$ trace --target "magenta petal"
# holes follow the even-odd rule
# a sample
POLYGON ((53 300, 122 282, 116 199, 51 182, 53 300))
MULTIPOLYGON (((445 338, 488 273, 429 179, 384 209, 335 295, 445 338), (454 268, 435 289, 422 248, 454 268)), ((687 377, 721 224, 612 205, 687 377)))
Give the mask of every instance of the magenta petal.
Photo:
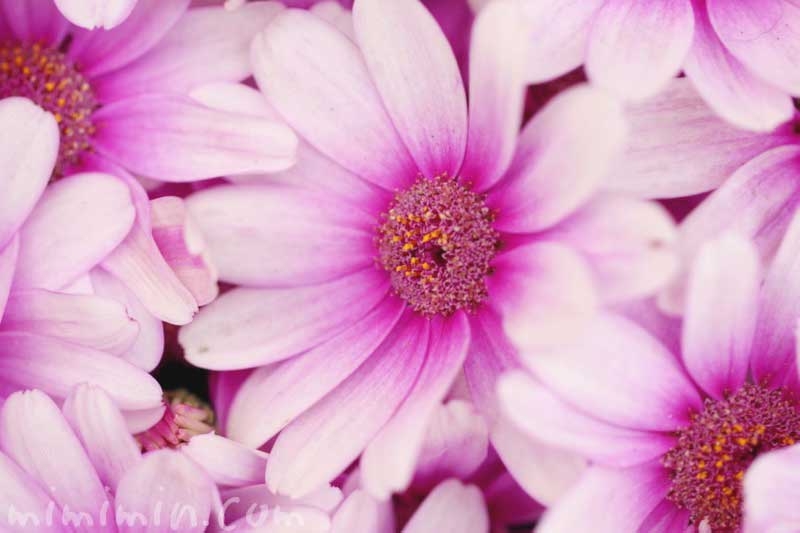
POLYGON ((3 0, 0 4, 5 14, 5 19, 14 35, 19 40, 27 43, 40 42, 47 46, 57 48, 68 32, 69 22, 61 13, 52 0, 30 0, 23 2, 12 0, 3 0))
POLYGON ((57 158, 59 147, 59 130, 53 116, 34 105, 27 99, 11 97, 0 100, 0 127, 4 133, 0 153, 0 185, 4 193, 0 196, 0 247, 4 247, 21 225, 33 208, 48 183, 57 158))
POLYGON ((9 293, 15 270, 18 250, 20 241, 16 238, 7 243, 4 248, 0 250, 0 323, 2 323, 9 293))
POLYGON ((124 306, 113 300, 92 295, 78 295, 34 289, 12 292, 0 329, 7 331, 20 331, 47 336, 117 355, 125 353, 134 342, 139 332, 139 325, 128 313, 124 306))
POLYGON ((230 487, 255 485, 263 483, 268 454, 249 448, 235 441, 213 434, 194 436, 182 451, 200 465, 217 484, 230 487))
POLYGON ((272 450, 267 469, 266 481, 272 491, 292 497, 301 497, 322 486, 340 473, 361 453, 364 448, 390 419, 409 393, 424 361, 427 350, 430 326, 427 320, 407 314, 385 341, 355 373, 281 432, 272 450))
POLYGON ((404 303, 391 295, 365 316, 357 320, 341 333, 302 354, 277 364, 257 369, 242 383, 231 406, 227 428, 229 436, 252 447, 260 447, 275 435, 278 431, 321 399, 349 376, 376 350, 395 326, 403 311, 404 303))
POLYGON ((178 337, 189 361, 194 365, 215 370, 229 370, 253 367, 285 359, 314 347, 354 324, 385 297, 388 291, 388 282, 384 273, 370 268, 325 284, 286 289, 254 289, 238 288, 226 293, 200 312, 193 322, 182 329, 178 337))
POLYGON ((110 175, 97 173, 73 175, 49 186, 20 231, 20 249, 14 285, 16 289, 30 288, 59 289, 73 282, 103 260, 125 237, 132 227, 135 216, 134 208, 128 188, 116 178, 110 175))
POLYGON ((498 386, 498 393, 508 419, 527 435, 545 444, 580 454, 596 464, 619 467, 630 466, 657 459, 675 445, 675 439, 664 434, 627 429, 608 424, 579 411, 563 401, 520 371, 505 375, 498 386))
POLYGON ((613 315, 600 315, 571 343, 547 353, 531 354, 526 361, 540 380, 564 400, 581 411, 612 424, 633 429, 660 431, 671 431, 682 425, 689 424, 689 411, 701 409, 701 399, 695 387, 686 375, 673 355, 659 342, 634 323, 613 315))
POLYGON ((253 40, 252 51, 255 78, 273 106, 302 137, 318 150, 355 174, 390 190, 409 183, 417 175, 417 168, 392 123, 368 72, 358 47, 343 34, 311 14, 290 9, 278 16, 268 29, 253 40))
POLYGON ((452 176, 457 176, 464 156, 467 139, 467 103, 459 68, 448 41, 434 18, 419 1, 403 2, 386 2, 382 0, 359 0, 354 4, 353 17, 357 38, 374 81, 392 120, 424 176, 432 177, 447 173, 452 176))
POLYGON ((80 64, 85 76, 95 77, 126 65, 141 56, 162 39, 170 29, 184 14, 191 0, 137 0, 136 6, 125 21, 111 31, 76 31, 69 52, 70 56, 80 64))
POLYGON ((691 0, 662 0, 655 4, 647 0, 626 0, 608 2, 600 9, 594 21, 589 41, 586 68, 589 78, 600 85, 632 98, 642 98, 655 94, 666 85, 669 79, 677 75, 688 52, 693 39, 694 17, 691 0))
POLYGON ((637 532, 653 510, 659 506, 666 496, 670 485, 666 469, 657 461, 644 465, 623 469, 617 469, 594 466, 590 468, 576 486, 572 489, 553 507, 544 516, 537 529, 543 533, 559 533, 577 531, 637 532))
POLYGON ((704 245, 693 264, 688 286, 682 344, 683 359, 688 371, 695 381, 706 393, 715 398, 722 399, 725 394, 738 390, 747 377, 757 318, 760 277, 759 257, 756 250, 748 240, 732 235, 728 235, 704 245))
MULTIPOLYGON (((41 520, 46 517, 51 500, 35 480, 4 454, 0 452, 0 499, 3 503, 0 507, 0 527, 9 532, 30 532, 33 522, 23 524, 14 519, 18 516, 27 514, 37 517, 41 520), (18 514, 13 514, 12 509, 18 514)), ((53 526, 46 529, 55 533, 65 531, 55 520, 53 526)))
POLYGON ((129 432, 122 414, 105 391, 99 387, 82 384, 75 388, 66 401, 63 408, 64 415, 81 441, 102 482, 114 490, 127 470, 136 465, 141 459, 140 448, 129 432))
POLYGON ((104 106, 93 115, 98 130, 92 143, 97 152, 135 173, 165 181, 193 181, 221 176, 262 172, 273 172, 285 169, 294 163, 298 139, 288 127, 280 123, 258 117, 224 112, 208 108, 185 97, 153 94, 117 101, 104 106))
POLYGON ((404 491, 411 481, 429 422, 449 390, 456 376, 460 371, 468 350, 470 341, 469 323, 465 314, 458 313, 452 317, 432 321, 430 342, 425 360, 415 383, 408 396, 389 421, 366 448, 360 462, 363 485, 372 494, 380 499, 387 499, 392 493, 404 491), (386 457, 393 457, 391 462, 385 461, 386 457))

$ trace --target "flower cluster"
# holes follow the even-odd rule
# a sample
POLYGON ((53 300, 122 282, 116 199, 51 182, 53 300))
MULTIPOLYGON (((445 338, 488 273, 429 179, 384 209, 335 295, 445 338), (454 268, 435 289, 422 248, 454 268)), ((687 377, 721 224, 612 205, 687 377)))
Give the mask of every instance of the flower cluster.
POLYGON ((800 530, 800 375, 800 2, 791 0, 0 0, 0 532, 481 533, 772 533, 800 530))

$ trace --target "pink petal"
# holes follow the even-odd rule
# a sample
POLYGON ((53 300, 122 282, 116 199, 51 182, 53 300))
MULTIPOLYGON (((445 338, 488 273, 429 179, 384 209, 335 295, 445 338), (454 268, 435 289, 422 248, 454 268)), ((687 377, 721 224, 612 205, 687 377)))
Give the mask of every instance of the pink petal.
POLYGON ((78 26, 89 29, 99 28, 110 29, 116 26, 126 19, 136 5, 137 0, 54 0, 58 8, 69 21, 78 26))
POLYGON ((66 401, 63 408, 64 416, 82 443, 101 481, 115 491, 123 475, 141 460, 141 453, 138 445, 129 432, 121 413, 107 393, 99 387, 82 384, 75 388, 66 401))
POLYGON ((800 94, 800 63, 797 58, 800 53, 800 7, 794 1, 776 0, 745 0, 734 4, 717 0, 708 0, 708 9, 711 21, 722 42, 739 60, 760 77, 792 94, 800 94))
POLYGON ((527 64, 527 49, 526 28, 521 22, 521 10, 514 4, 501 2, 492 4, 478 17, 472 31, 472 41, 470 61, 470 88, 468 144, 461 176, 471 181, 478 190, 485 190, 495 183, 505 172, 512 160, 522 119, 523 99, 525 92, 525 75, 527 64))
POLYGON ((4 132, 0 146, 0 185, 4 193, 0 196, 0 247, 4 247, 19 228, 33 208, 48 183, 58 154, 59 138, 59 130, 53 116, 33 104, 29 100, 20 98, 5 98, 0 101, 0 129, 4 132))
POLYGON ((395 533, 396 530, 393 511, 391 502, 380 502, 362 490, 357 490, 351 493, 336 512, 331 525, 330 533, 351 533, 357 531, 367 531, 371 533, 395 533))
POLYGON ((675 244, 677 233, 674 223, 668 212, 658 204, 621 196, 603 195, 591 201, 583 208, 548 232, 545 238, 572 245, 585 257, 593 272, 597 288, 603 301, 612 303, 651 295, 671 280, 678 268, 678 258, 675 244))
POLYGON ((68 54, 80 65, 84 75, 93 78, 126 65, 140 57, 160 41, 184 14, 191 0, 137 0, 135 7, 125 21, 111 31, 76 31, 68 54))
POLYGON ((24 2, 19 2, 15 0, 2 0, 0 6, 4 12, 6 22, 17 39, 27 43, 40 42, 46 46, 57 48, 66 35, 69 28, 69 22, 60 12, 52 0, 32 0, 24 2))
POLYGON ((258 369, 243 383, 236 396, 231 407, 227 429, 229 436, 252 447, 261 447, 281 429, 316 403, 351 375, 383 342, 397 323, 403 311, 403 302, 390 296, 364 317, 356 321, 341 333, 300 355, 277 364, 258 369))
POLYGON ((231 405, 239 389, 252 372, 249 370, 213 372, 209 373, 209 395, 211 403, 214 407, 218 428, 227 428, 228 422, 228 417, 231 405))
POLYGON ((309 13, 289 10, 277 17, 267 30, 254 40, 252 50, 255 78, 271 103, 298 133, 318 150, 355 174, 390 190, 408 183, 417 175, 417 168, 394 127, 369 76, 362 56, 354 43, 334 28, 309 13))
POLYGON ((162 389, 151 376, 115 356, 110 355, 88 348, 66 343, 55 339, 20 333, 5 332, 0 334, 0 373, 4 380, 15 384, 22 388, 37 388, 58 398, 66 398, 75 385, 85 382, 99 386, 108 392, 120 408, 134 410, 151 408, 161 405, 162 389))
POLYGON ((489 292, 492 305, 502 315, 504 331, 520 351, 535 351, 543 347, 557 345, 573 337, 575 333, 596 310, 597 299, 588 265, 573 251, 565 246, 555 243, 541 242, 518 247, 497 257, 494 262, 496 272, 489 280, 489 292))
POLYGON ((795 503, 800 495, 798 491, 797 474, 800 463, 800 446, 793 446, 784 449, 772 451, 757 458, 748 469, 744 479, 744 532, 749 533, 788 531, 795 529, 800 521, 800 513, 795 503))
MULTIPOLYGON (((13 459, 32 477, 37 480, 56 504, 74 513, 85 513, 91 517, 92 523, 99 525, 103 506, 107 496, 102 484, 88 456, 56 405, 47 395, 38 391, 17 392, 7 399, 0 413, 0 448, 13 459)), ((78 531, 89 531, 85 526, 78 531)), ((109 531, 106 527, 100 530, 109 531)))
POLYGON ((205 83, 243 80, 252 74, 249 58, 250 44, 257 33, 267 26, 271 19, 283 9, 279 3, 255 2, 236 10, 225 10, 221 6, 191 9, 186 12, 160 41, 145 54, 124 68, 92 80, 92 86, 100 98, 115 99, 154 92, 152 87, 159 87, 157 91, 184 94, 205 83))
POLYGON ((199 306, 208 304, 218 296, 216 268, 211 263, 202 234, 194 220, 189 215, 183 199, 176 197, 160 197, 151 202, 153 230, 153 237, 162 255, 181 282, 191 293, 199 306))
POLYGON ((780 386, 789 371, 796 375, 795 366, 798 318, 800 314, 800 280, 797 275, 800 271, 800 212, 795 212, 779 248, 766 273, 765 278, 760 286, 758 320, 754 337, 751 365, 754 378, 760 382, 769 382, 780 386))
POLYGON ((572 407, 520 371, 503 376, 498 388, 498 393, 508 419, 533 439, 553 447, 567 450, 588 458, 595 464, 620 467, 631 466, 659 458, 675 445, 675 439, 666 435, 622 428, 602 422, 572 407))
POLYGON ((14 238, 2 249, 0 249, 0 322, 2 322, 15 270, 17 257, 19 246, 19 242, 18 238, 14 238))
POLYGON ((22 228, 18 264, 14 285, 15 289, 31 288, 58 289, 74 281, 100 262, 123 240, 130 230, 134 220, 135 214, 128 188, 113 176, 97 173, 86 173, 63 179, 49 186, 22 228))
POLYGON ((156 368, 160 362, 164 349, 164 324, 149 312, 128 287, 113 275, 100 268, 95 268, 90 273, 92 286, 98 295, 115 300, 126 307, 127 312, 137 323, 139 327, 138 334, 133 343, 120 357, 141 369, 150 372, 156 368))
POLYGON ((594 466, 589 469, 580 481, 567 495, 545 514, 536 530, 545 533, 560 533, 568 531, 637 531, 648 516, 665 498, 670 485, 665 468, 657 461, 644 465, 623 469, 616 469, 594 466))
POLYGON ((525 359, 537 377, 560 397, 581 411, 612 424, 633 429, 660 431, 670 431, 689 423, 689 414, 692 409, 700 411, 701 401, 698 393, 673 356, 655 339, 634 323, 613 315, 601 315, 592 322, 573 343, 545 354, 535 354, 525 359))
POLYGON ((489 530, 489 516, 480 490, 474 486, 466 486, 457 480, 450 480, 441 484, 431 492, 414 514, 408 524, 403 528, 402 533, 484 533, 489 530))
POLYGON ((223 112, 211 109, 179 96, 159 95, 146 95, 117 101, 104 106, 93 115, 97 129, 92 145, 98 152, 135 173, 166 181, 191 181, 233 174, 243 174, 257 172, 272 172, 285 169, 293 164, 297 147, 297 137, 283 124, 257 117, 223 112))
POLYGON ((11 293, 1 329, 7 331, 20 331, 52 337, 68 342, 118 355, 126 352, 134 342, 139 332, 139 325, 128 313, 124 306, 113 300, 92 295, 77 295, 34 289, 11 293))
MULTIPOLYGON (((4 531, 15 532, 25 532, 36 531, 35 527, 36 521, 32 519, 23 523, 17 518, 24 516, 36 517, 40 524, 45 521, 51 500, 39 485, 31 477, 4 454, 0 452, 0 502, 0 526, 4 531)), ((55 519, 52 525, 37 530, 43 531, 61 532, 66 530, 55 519)))
POLYGON ((126 473, 119 485, 116 495, 115 506, 128 514, 139 513, 146 517, 160 516, 162 520, 150 522, 146 528, 142 528, 141 523, 134 520, 120 525, 119 529, 120 533, 164 533, 178 531, 187 533, 204 531, 210 522, 214 488, 213 483, 198 465, 179 452, 168 450, 161 450, 147 454, 141 462, 126 473))
POLYGON ((439 483, 449 478, 468 479, 487 458, 489 445, 488 427, 484 418, 470 403, 460 400, 451 400, 437 407, 428 424, 415 469, 412 490, 428 492, 439 483))
POLYGON ((458 65, 448 42, 434 18, 419 1, 399 2, 387 2, 380 0, 359 0, 354 4, 353 15, 356 35, 375 84, 394 123, 424 176, 431 177, 446 174, 457 176, 464 156, 467 139, 467 109, 466 98, 458 65))
POLYGON ((370 268, 325 284, 289 289, 252 289, 238 288, 226 293, 199 313, 195 320, 180 331, 179 340, 185 351, 187 360, 199 367, 220 370, 248 368, 281 360, 309 349, 327 340, 354 324, 383 299, 389 290, 385 274, 370 268))
POLYGON ((647 0, 626 0, 608 2, 600 9, 595 19, 589 41, 586 68, 591 80, 630 98, 642 98, 655 94, 667 84, 668 80, 678 74, 691 45, 694 31, 694 18, 691 0, 663 0, 655 4, 647 0))
POLYGON ((744 163, 772 147, 793 142, 788 134, 781 132, 769 135, 740 130, 721 120, 686 79, 674 79, 660 95, 643 102, 627 106, 626 114, 630 127, 629 143, 624 156, 618 160, 609 174, 608 188, 614 191, 632 194, 646 198, 667 198, 687 196, 715 189, 732 175, 744 163))
POLYGON ((488 202, 499 210, 496 226, 500 230, 515 233, 526 233, 542 230, 556 223, 574 211, 593 194, 624 147, 626 129, 620 105, 604 92, 584 85, 563 93, 556 97, 526 125, 521 135, 515 156, 507 175, 490 194, 488 202), (582 157, 564 158, 564 153, 580 153, 582 157))
POLYGON ((429 423, 452 385, 467 354, 470 340, 469 322, 463 313, 459 313, 448 319, 431 321, 431 335, 426 357, 415 383, 404 402, 400 405, 390 420, 370 443, 362 455, 360 464, 363 483, 368 492, 381 499, 387 499, 391 494, 405 490, 411 482, 429 423), (392 461, 387 462, 386 457, 391 457, 392 461))
POLYGON ((726 49, 711 25, 707 10, 704 6, 695 10, 695 31, 694 42, 684 65, 684 72, 712 108, 724 118, 737 126, 758 131, 769 132, 793 116, 794 110, 790 96, 784 92, 758 78, 726 49))
POLYGON ((227 486, 245 486, 263 483, 268 454, 257 450, 251 449, 235 441, 213 434, 194 436, 182 451, 200 465, 217 484, 227 486))
POLYGON ((268 186, 222 186, 204 190, 191 196, 187 201, 190 213, 198 223, 221 279, 232 283, 261 286, 294 286, 315 284, 330 281, 374 265, 376 217, 351 208, 324 194, 298 187, 272 185, 268 186))
POLYGON ((283 430, 272 449, 266 476, 267 483, 272 491, 292 497, 300 497, 313 491, 332 479, 346 468, 390 419, 409 393, 425 359, 430 328, 427 320, 408 315, 361 367, 337 388, 283 430))
POLYGON ((589 36, 593 21, 604 0, 550 0, 543 2, 522 2, 525 13, 525 22, 530 25, 530 40, 528 80, 532 83, 539 83, 551 80, 576 68, 584 63, 589 36))
POLYGON ((687 304, 683 331, 682 350, 684 362, 688 371, 698 385, 710 396, 719 399, 736 390, 743 384, 747 376, 757 319, 760 278, 759 258, 756 250, 748 240, 732 235, 727 235, 703 246, 694 262, 687 289, 687 304))

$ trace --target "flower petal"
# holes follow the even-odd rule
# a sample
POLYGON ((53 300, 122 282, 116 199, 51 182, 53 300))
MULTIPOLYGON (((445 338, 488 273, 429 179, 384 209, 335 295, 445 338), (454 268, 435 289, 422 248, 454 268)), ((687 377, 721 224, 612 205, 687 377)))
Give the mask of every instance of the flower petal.
POLYGON ((298 139, 288 127, 280 123, 254 116, 224 112, 208 108, 182 96, 150 94, 117 101, 104 106, 93 115, 98 130, 93 139, 93 145, 97 152, 135 173, 165 181, 184 182, 229 175, 276 171, 286 169, 294 163, 298 139))
POLYGON ((15 384, 22 388, 37 388, 58 398, 66 398, 76 385, 84 382, 99 386, 108 392, 120 408, 134 410, 152 408, 160 405, 162 400, 162 389, 151 376, 115 356, 50 338, 20 333, 0 333, 0 373, 4 380, 15 384))
POLYGON ((123 475, 141 460, 141 453, 139 447, 129 432, 121 413, 108 394, 100 387, 82 384, 76 387, 67 399, 63 408, 64 416, 82 443, 101 481, 115 491, 123 475))
POLYGON ((291 423, 278 437, 268 462, 266 479, 271 491, 295 498, 308 494, 341 473, 363 450, 370 441, 391 418, 410 391, 424 361, 428 346, 429 322, 414 315, 407 315, 384 342, 356 372, 319 402, 291 423))
POLYGON ((295 10, 288 10, 275 18, 266 31, 256 37, 251 48, 255 78, 271 103, 296 131, 314 147, 347 169, 363 178, 390 190, 409 183, 417 175, 417 168, 392 123, 371 79, 357 46, 338 30, 311 14, 295 10))
POLYGON ((4 193, 0 196, 0 247, 4 247, 19 228, 33 208, 48 183, 57 158, 59 146, 59 130, 53 116, 24 98, 5 98, 0 101, 0 129, 3 133, 0 139, 0 185, 4 193))
POLYGON ((480 490, 474 486, 465 486, 460 481, 453 479, 440 484, 428 495, 403 529, 401 533, 484 533, 489 530, 489 518, 487 508, 480 490))
POLYGON ((670 431, 689 423, 689 414, 692 409, 699 411, 702 405, 699 394, 672 354, 659 342, 634 323, 613 315, 599 315, 573 343, 545 354, 535 354, 525 359, 537 377, 560 397, 581 411, 612 424, 633 429, 660 431, 670 431))
POLYGON ((135 214, 128 188, 115 177, 98 173, 86 173, 63 179, 49 186, 21 229, 20 251, 14 285, 14 289, 37 288, 56 290, 73 282, 103 260, 125 237, 133 225, 135 214))
POLYGON ((200 312, 194 321, 180 331, 179 340, 185 351, 187 360, 194 365, 215 370, 226 370, 248 368, 282 360, 312 348, 354 324, 388 294, 388 281, 383 273, 370 268, 325 284, 287 289, 254 289, 238 288, 226 293, 200 312))
POLYGON ((390 116, 424 176, 433 177, 444 174, 457 176, 465 153, 468 126, 466 97, 458 65, 446 37, 433 17, 419 1, 387 2, 380 0, 359 0, 354 3, 353 17, 357 39, 371 74, 390 116))
POLYGON ((51 500, 39 485, 23 470, 4 454, 0 452, 0 526, 4 531, 17 532, 46 531, 61 532, 66 530, 57 523, 37 529, 36 525, 45 521, 51 500), (24 516, 32 517, 29 521, 23 520, 24 516))
POLYGON ((226 486, 245 486, 263 483, 268 454, 249 448, 235 441, 213 434, 194 436, 182 451, 204 468, 215 483, 226 486))
POLYGON ((7 243, 3 249, 0 249, 0 323, 2 323, 11 285, 14 275, 19 245, 19 238, 15 238, 7 243))
POLYGON ((797 473, 800 466, 800 445, 769 452, 758 457, 747 470, 744 480, 744 532, 749 533, 792 531, 800 524, 800 513, 795 503, 800 496, 798 492, 797 473))
POLYGON ((669 79, 677 75, 692 43, 694 27, 694 18, 691 0, 663 0, 655 4, 647 0, 627 0, 606 3, 599 11, 595 19, 589 41, 586 68, 588 76, 595 82, 625 96, 638 99, 653 95, 666 85, 669 79))
POLYGON ((542 230, 560 221, 589 199, 624 148, 626 129, 621 106, 606 93, 588 86, 582 86, 566 91, 556 97, 526 125, 521 135, 515 156, 507 175, 489 195, 488 203, 499 210, 496 226, 500 230, 515 233, 527 233, 542 230), (582 156, 565 158, 563 154, 578 154, 582 156))
POLYGON ((321 399, 351 375, 383 342, 397 323, 403 311, 404 304, 396 297, 389 297, 364 317, 356 321, 341 333, 300 355, 271 366, 259 368, 246 379, 238 391, 230 409, 227 430, 229 436, 251 447, 261 447, 285 426, 321 399))
POLYGON ((749 241, 734 235, 727 235, 702 247, 694 263, 690 276, 687 292, 687 304, 683 330, 682 348, 683 360, 688 371, 695 381, 710 396, 721 399, 727 394, 737 390, 744 382, 747 376, 756 325, 760 279, 758 253, 749 241))
POLYGON ((739 127, 765 132, 769 132, 792 117, 794 112, 793 104, 789 95, 755 76, 752 72, 730 53, 720 40, 712 26, 706 9, 695 9, 695 30, 694 43, 684 64, 684 70, 687 76, 709 104, 722 117, 739 127))
POLYGON ((390 420, 364 450, 360 462, 362 481, 366 490, 380 499, 387 499, 392 493, 404 491, 411 482, 429 423, 460 371, 469 347, 470 337, 469 323, 464 313, 459 313, 447 320, 431 320, 431 335, 426 357, 415 383, 404 402, 400 405, 390 420), (386 457, 391 457, 393 461, 387 462, 386 457))
POLYGON ((69 21, 78 26, 89 29, 99 28, 110 29, 116 26, 126 19, 136 5, 137 0, 55 0, 56 6, 69 21))
POLYGON ((24 2, 20 2, 13 0, 3 0, 0 4, 5 14, 4 18, 14 35, 19 40, 27 43, 40 42, 46 46, 58 47, 66 35, 69 28, 69 22, 61 13, 51 0, 32 0, 24 2))
POLYGON ((351 533, 355 531, 368 531, 372 533, 395 533, 396 531, 392 506, 391 502, 380 502, 364 491, 359 489, 350 494, 335 513, 331 526, 330 533, 351 533))
POLYGON ((250 186, 217 186, 192 195, 186 202, 190 212, 199 225, 221 279, 232 283, 260 286, 300 286, 326 282, 374 265, 374 217, 335 201, 327 195, 301 188, 278 185, 250 186))
POLYGON ((113 300, 92 295, 78 295, 34 289, 12 292, 0 329, 7 331, 22 331, 56 338, 68 342, 118 355, 124 353, 131 347, 139 332, 139 325, 127 312, 124 306, 113 300))

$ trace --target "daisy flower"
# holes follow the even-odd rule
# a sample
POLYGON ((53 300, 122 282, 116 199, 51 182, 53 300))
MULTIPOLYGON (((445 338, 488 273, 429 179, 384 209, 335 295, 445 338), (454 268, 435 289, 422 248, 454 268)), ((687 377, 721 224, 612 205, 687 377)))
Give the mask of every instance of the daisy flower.
POLYGON ((306 10, 286 10, 255 40, 252 51, 256 79, 271 105, 259 104, 264 114, 279 113, 302 137, 298 166, 280 176, 202 190, 187 199, 190 212, 200 225, 221 280, 239 285, 202 310, 179 334, 188 362, 213 370, 257 369, 241 384, 227 417, 227 435, 257 449, 280 432, 267 465, 267 484, 274 491, 292 496, 307 494, 339 474, 366 449, 361 465, 366 487, 381 498, 408 485, 429 417, 462 369, 480 409, 493 410, 495 376, 518 363, 506 333, 527 346, 542 346, 568 338, 598 303, 649 294, 667 280, 674 266, 669 244, 674 230, 666 214, 650 203, 593 194, 624 142, 624 125, 618 105, 605 93, 583 86, 558 97, 519 132, 522 111, 525 44, 515 4, 501 2, 482 12, 472 34, 469 109, 457 62, 441 29, 419 1, 357 0, 353 12, 355 40, 306 10))
POLYGON ((554 78, 584 63, 590 80, 631 98, 652 96, 664 88, 670 78, 682 71, 712 108, 727 120, 741 127, 767 132, 793 115, 791 96, 800 94, 800 66, 797 52, 800 47, 800 7, 792 0, 764 0, 744 2, 729 2, 725 0, 663 0, 655 3, 645 0, 523 0, 530 25, 530 37, 535 44, 529 74, 530 81, 536 82, 554 78))
POLYGON ((660 329, 666 345, 634 322, 611 314, 599 318, 583 339, 545 356, 525 358, 536 379, 518 371, 501 380, 499 394, 507 416, 532 438, 586 456, 592 463, 583 476, 545 515, 539 531, 684 531, 688 525, 712 531, 740 531, 747 519, 749 489, 742 484, 754 459, 772 450, 789 446, 800 440, 800 386, 795 359, 795 329, 799 312, 795 271, 800 251, 800 217, 796 217, 774 260, 762 279, 757 252, 749 242, 731 233, 703 247, 692 268, 683 325, 672 334, 670 328, 660 329))

